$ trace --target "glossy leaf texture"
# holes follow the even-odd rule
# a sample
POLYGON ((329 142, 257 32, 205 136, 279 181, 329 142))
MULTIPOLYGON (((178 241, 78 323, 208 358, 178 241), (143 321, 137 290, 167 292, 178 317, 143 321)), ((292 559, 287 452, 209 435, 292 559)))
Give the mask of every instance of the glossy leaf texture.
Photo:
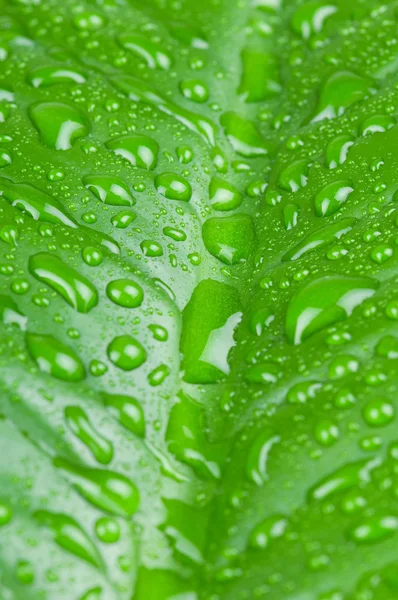
POLYGON ((178 0, 0 0, 0 599, 7 600, 390 600, 398 597, 398 445, 397 422, 398 354, 398 132, 397 3, 389 0, 178 0))

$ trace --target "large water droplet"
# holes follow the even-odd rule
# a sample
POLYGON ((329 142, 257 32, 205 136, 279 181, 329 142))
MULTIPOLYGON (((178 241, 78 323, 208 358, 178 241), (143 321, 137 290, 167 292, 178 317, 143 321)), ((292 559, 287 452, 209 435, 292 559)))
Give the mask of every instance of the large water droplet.
POLYGON ((348 277, 333 275, 318 278, 308 283, 297 292, 290 302, 286 317, 286 333, 290 343, 299 344, 306 338, 327 327, 350 316, 356 307, 362 304, 364 300, 373 296, 379 285, 378 281, 367 277, 348 277))
POLYGON ((94 469, 73 464, 62 458, 55 458, 54 465, 68 473, 78 491, 90 502, 102 510, 121 516, 132 516, 136 511, 139 504, 139 494, 135 485, 126 476, 107 470, 94 469))
POLYGON ((205 222, 202 229, 203 241, 208 251, 214 256, 224 263, 229 265, 233 265, 248 258, 253 250, 255 233, 252 217, 242 214, 229 217, 217 218, 211 218, 205 222))
POLYGON ((66 150, 70 149, 76 139, 87 136, 90 132, 90 128, 86 118, 79 110, 72 106, 57 102, 50 102, 46 103, 38 103, 31 106, 29 110, 29 114, 32 121, 39 132, 43 143, 51 148, 58 150, 66 150))
POLYGON ((55 290, 77 311, 83 313, 87 313, 98 304, 98 293, 94 285, 86 278, 53 254, 43 252, 34 255, 29 258, 29 270, 36 278, 50 286, 55 290))

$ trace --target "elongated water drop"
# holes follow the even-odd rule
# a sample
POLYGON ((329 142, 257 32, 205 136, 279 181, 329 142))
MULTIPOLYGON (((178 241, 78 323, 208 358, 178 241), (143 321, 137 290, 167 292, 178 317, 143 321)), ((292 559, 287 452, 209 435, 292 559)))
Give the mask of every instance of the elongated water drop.
POLYGON ((145 437, 145 418, 143 410, 139 402, 134 398, 126 395, 102 393, 102 397, 106 406, 116 415, 122 425, 131 432, 140 437, 145 437))
POLYGON ((55 513, 44 510, 39 510, 34 513, 35 519, 42 525, 47 527, 53 531, 55 542, 62 548, 80 558, 92 564, 98 568, 103 568, 103 562, 94 544, 91 540, 88 535, 74 519, 62 513, 55 513))
POLYGON ((379 285, 378 281, 368 277, 348 277, 336 275, 332 275, 317 278, 306 284, 293 296, 288 308, 286 318, 286 333, 290 343, 299 344, 306 338, 327 327, 350 316, 356 307, 361 305, 364 300, 373 296, 379 285))
POLYGON ((172 64, 172 60, 170 54, 166 51, 157 43, 151 41, 141 36, 134 34, 121 34, 118 39, 121 46, 133 52, 145 61, 148 67, 152 69, 169 70, 172 64))
POLYGON ((100 509, 116 515, 125 516, 130 516, 136 512, 139 504, 139 494, 135 485, 125 476, 109 470, 105 470, 95 469, 73 464, 62 458, 55 458, 54 463, 55 467, 60 468, 68 474, 76 488, 87 500, 100 509))
POLYGON ((105 464, 109 464, 113 457, 113 444, 97 431, 94 427, 83 409, 77 406, 69 406, 65 408, 65 418, 71 430, 88 448, 99 463, 105 464))
POLYGON ((31 71, 28 76, 28 80, 31 85, 36 88, 48 87, 60 83, 69 83, 80 84, 85 83, 86 79, 82 71, 75 68, 72 69, 68 67, 54 66, 46 66, 42 67, 39 67, 31 71))
POLYGON ((29 258, 29 270, 35 277, 55 290, 76 310, 81 313, 87 313, 98 304, 98 293, 94 285, 85 277, 68 265, 55 255, 43 252, 34 255, 29 258))
POLYGON ((49 374, 58 379, 70 382, 75 382, 80 381, 85 378, 86 374, 84 366, 77 354, 71 348, 49 335, 45 335, 30 333, 26 333, 26 341, 28 352, 35 361, 42 372, 49 374))

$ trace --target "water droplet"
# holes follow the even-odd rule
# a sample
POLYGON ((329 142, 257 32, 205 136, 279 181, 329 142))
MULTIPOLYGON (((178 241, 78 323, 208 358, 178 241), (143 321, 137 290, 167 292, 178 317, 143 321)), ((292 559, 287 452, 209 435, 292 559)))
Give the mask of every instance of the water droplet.
POLYGON ((92 246, 88 246, 83 249, 82 254, 83 259, 86 264, 90 266, 97 266, 101 264, 103 260, 103 256, 102 251, 98 248, 92 246))
POLYGON ((84 366, 78 356, 71 348, 49 335, 45 335, 26 333, 26 341, 28 352, 35 361, 42 372, 50 374, 54 377, 65 381, 72 382, 81 381, 86 375, 84 366))
POLYGON ((236 327, 240 321, 242 315, 239 294, 233 287, 217 281, 207 279, 198 284, 184 310, 182 319, 181 350, 183 357, 184 380, 190 383, 214 383, 218 381, 225 375, 229 373, 228 356, 230 350, 235 344, 233 336, 236 327))
POLYGON ((114 395, 103 393, 102 396, 105 404, 116 416, 124 427, 139 437, 145 437, 145 417, 142 407, 136 399, 125 395, 114 395))
POLYGON ((268 149, 263 139, 252 122, 245 119, 232 112, 227 112, 222 115, 221 119, 221 123, 225 130, 225 133, 233 149, 239 154, 248 158, 252 158, 264 156, 268 154, 268 149))
POLYGON ((196 79, 191 79, 189 80, 182 80, 179 86, 181 92, 185 98, 194 102, 199 103, 203 103, 207 101, 209 97, 209 92, 208 88, 204 82, 200 80, 196 79))
POLYGON ((98 539, 104 543, 108 544, 117 542, 120 538, 120 526, 116 520, 108 517, 103 517, 98 519, 95 525, 95 529, 98 539))
POLYGON ((112 443, 99 433, 94 427, 85 412, 79 406, 69 406, 65 408, 65 418, 71 430, 87 447, 91 452, 97 461, 102 464, 109 464, 113 457, 113 448, 112 443))
POLYGON ((172 64, 172 60, 170 54, 163 49, 160 45, 141 36, 133 34, 121 34, 118 39, 121 46, 135 53, 138 57, 142 58, 150 69, 169 70, 172 64))
POLYGON ((6 167, 12 164, 12 157, 11 153, 8 149, 1 147, 0 148, 0 168, 6 167))
POLYGON ((228 217, 208 219, 204 224, 202 230, 203 241, 208 251, 222 262, 229 265, 233 265, 249 257, 254 247, 255 230, 252 218, 248 215, 241 214, 228 217))
POLYGON ((135 200, 131 194, 129 188, 121 178, 115 176, 99 175, 88 175, 83 177, 83 184, 100 200, 105 204, 115 206, 132 206, 135 204, 135 200))
POLYGON ((50 102, 46 103, 38 103, 31 106, 29 110, 29 114, 32 121, 39 132, 43 143, 51 148, 58 150, 67 150, 71 148, 76 139, 87 136, 90 130, 89 124, 84 116, 79 110, 72 106, 56 102, 50 102))
POLYGON ((349 181, 336 181, 323 188, 315 197, 315 212, 318 217, 330 216, 337 212, 347 200, 349 196, 354 190, 349 181))
POLYGON ((92 283, 82 275, 53 254, 43 252, 34 255, 29 258, 29 271, 40 281, 48 285, 58 292, 66 301, 71 306, 80 313, 87 313, 95 307, 98 303, 98 292, 92 283))
POLYGON ((274 448, 280 441, 280 437, 267 431, 263 431, 255 438, 251 445, 246 462, 246 475, 249 480, 258 486, 262 486, 268 479, 267 467, 270 455, 274 448))
POLYGON ((395 409, 391 402, 383 398, 375 398, 367 403, 363 410, 363 418, 368 425, 372 427, 383 427, 391 423, 395 417, 395 409))
POLYGON ((349 232, 357 222, 357 219, 351 218, 346 218, 340 220, 337 222, 316 231, 308 236, 301 242, 285 254, 282 259, 283 261, 296 260, 318 248, 324 247, 336 239, 338 240, 342 238, 345 234, 349 232))
POLYGON ((317 122, 326 119, 332 119, 344 114, 347 109, 358 102, 365 99, 369 94, 375 92, 372 87, 373 83, 370 79, 366 79, 348 71, 340 71, 331 75, 322 86, 319 99, 318 104, 312 117, 311 122, 317 122))
POLYGON ((92 564, 98 568, 103 568, 103 562, 95 546, 87 534, 74 519, 66 515, 59 513, 54 513, 43 510, 39 510, 34 513, 34 517, 42 526, 46 526, 53 531, 55 541, 60 547, 80 558, 92 564))
POLYGON ((260 522, 254 529, 250 535, 249 540, 249 545, 253 548, 262 550, 268 547, 272 540, 282 537, 285 534, 288 523, 287 519, 282 515, 277 514, 267 518, 260 522))
POLYGON ((82 71, 75 68, 54 66, 45 66, 43 67, 39 67, 31 71, 28 76, 28 81, 34 88, 45 88, 60 83, 69 83, 80 84, 85 83, 86 79, 82 71))
POLYGON ((126 517, 133 515, 137 510, 139 503, 139 494, 135 485, 125 476, 109 470, 105 470, 95 469, 73 464, 62 458, 54 458, 54 465, 69 474, 76 488, 87 500, 100 509, 109 513, 126 517))
POLYGON ((119 229, 125 229, 135 220, 137 215, 133 212, 129 210, 125 210, 118 213, 111 218, 111 222, 113 226, 119 229))
POLYGON ((209 190, 209 195, 211 203, 213 209, 223 211, 227 211, 235 209, 242 203, 243 197, 241 193, 230 183, 218 178, 213 177, 210 183, 209 190))
POLYGON ((349 149, 354 145, 354 139, 349 135, 345 135, 343 134, 333 139, 328 145, 326 151, 326 164, 330 169, 334 169, 341 165, 345 163, 348 153, 349 149))
POLYGON ((141 286, 137 283, 128 279, 118 279, 110 282, 107 286, 106 291, 108 298, 118 305, 127 308, 135 308, 141 305, 144 298, 144 294, 141 286))
POLYGON ((109 343, 107 350, 108 357, 115 366, 126 371, 130 371, 135 369, 142 365, 146 360, 147 356, 145 350, 139 342, 131 336, 126 334, 126 335, 117 336, 109 343))
POLYGON ((317 278, 303 286, 290 301, 286 317, 286 332, 290 343, 298 344, 311 335, 329 326, 350 316, 356 307, 360 305, 364 300, 373 296, 379 285, 376 280, 365 277, 346 277, 337 275, 317 278))
POLYGON ((192 189, 190 184, 186 179, 175 173, 164 173, 157 176, 154 181, 157 191, 165 197, 172 200, 178 200, 187 202, 191 199, 192 193, 192 189))
POLYGON ((291 23, 292 29, 304 39, 306 40, 322 31, 325 21, 331 16, 337 12, 337 7, 322 0, 313 0, 302 5, 294 12, 291 23))
POLYGON ((111 150, 117 155, 119 155, 126 159, 132 165, 143 169, 150 170, 154 169, 157 163, 159 148, 156 141, 146 136, 141 136, 125 135, 111 140, 107 142, 107 148, 111 150))

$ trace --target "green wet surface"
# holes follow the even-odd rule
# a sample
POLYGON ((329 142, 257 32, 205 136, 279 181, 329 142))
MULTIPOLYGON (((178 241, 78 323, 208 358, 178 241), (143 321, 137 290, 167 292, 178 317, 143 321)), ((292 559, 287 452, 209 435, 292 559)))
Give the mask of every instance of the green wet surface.
POLYGON ((0 0, 0 600, 395 600, 398 596, 398 443, 397 420, 398 356, 398 1, 193 0, 0 0))

